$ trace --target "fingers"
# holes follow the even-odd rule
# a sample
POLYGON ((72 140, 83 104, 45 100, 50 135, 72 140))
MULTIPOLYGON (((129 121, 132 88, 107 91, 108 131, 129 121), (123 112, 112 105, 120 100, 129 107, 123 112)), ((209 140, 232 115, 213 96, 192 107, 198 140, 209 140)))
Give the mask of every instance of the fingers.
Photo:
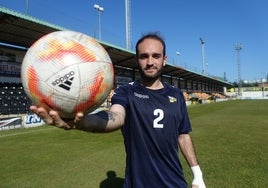
POLYGON ((56 111, 50 110, 49 111, 43 107, 31 106, 30 105, 30 110, 36 114, 41 118, 42 118, 45 123, 49 125, 54 125, 60 128, 64 128, 68 129, 70 128, 67 124, 67 123, 62 120, 56 111))
POLYGON ((50 110, 49 113, 50 116, 53 120, 53 124, 57 127, 67 129, 67 130, 72 128, 72 126, 67 124, 67 122, 62 119, 56 111, 50 110))
POLYGON ((74 122, 75 123, 79 123, 84 116, 85 115, 81 112, 78 112, 75 117, 74 122))
POLYGON ((80 122, 84 116, 85 115, 81 112, 77 112, 79 113, 76 113, 76 115, 74 119, 70 122, 69 121, 69 126, 72 128, 77 129, 81 128, 79 125, 80 122))
POLYGON ((53 124, 53 120, 48 113, 48 112, 44 107, 30 106, 30 110, 34 113, 38 115, 40 117, 41 117, 46 124, 51 124, 49 125, 53 124))
POLYGON ((73 119, 65 119, 61 117, 60 116, 57 111, 51 110, 48 111, 48 110, 43 107, 31 106, 30 109, 32 112, 36 114, 43 119, 44 122, 49 125, 53 125, 57 127, 62 128, 67 130, 75 128, 78 128, 77 125, 80 122, 84 115, 83 113, 77 113, 75 118, 73 119))

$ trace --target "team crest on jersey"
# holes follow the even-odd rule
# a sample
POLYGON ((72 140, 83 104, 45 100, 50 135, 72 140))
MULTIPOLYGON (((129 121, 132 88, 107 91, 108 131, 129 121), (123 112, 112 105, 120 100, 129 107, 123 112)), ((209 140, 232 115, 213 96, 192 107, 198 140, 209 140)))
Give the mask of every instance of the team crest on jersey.
POLYGON ((170 96, 168 96, 170 104, 171 103, 173 103, 177 101, 178 100, 174 97, 170 96))

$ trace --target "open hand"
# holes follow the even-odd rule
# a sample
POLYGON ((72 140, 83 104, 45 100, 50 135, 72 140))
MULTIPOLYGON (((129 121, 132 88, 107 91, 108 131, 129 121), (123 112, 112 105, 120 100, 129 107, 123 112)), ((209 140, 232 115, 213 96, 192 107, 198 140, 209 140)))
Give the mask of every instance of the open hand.
POLYGON ((30 105, 30 110, 41 118, 42 118, 45 123, 49 125, 54 125, 54 126, 68 130, 70 129, 77 128, 77 126, 80 120, 83 118, 84 114, 82 113, 81 112, 76 114, 75 118, 71 119, 67 119, 61 118, 57 111, 52 110, 48 110, 43 107, 33 106, 35 105, 31 106, 30 105))

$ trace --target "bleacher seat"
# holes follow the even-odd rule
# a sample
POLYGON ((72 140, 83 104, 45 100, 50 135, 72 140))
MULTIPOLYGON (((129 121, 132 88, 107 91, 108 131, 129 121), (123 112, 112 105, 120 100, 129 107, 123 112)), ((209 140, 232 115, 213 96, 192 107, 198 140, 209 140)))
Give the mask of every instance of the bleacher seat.
POLYGON ((21 83, 6 83, 0 82, 0 104, 1 106, 0 111, 0 115, 19 114, 17 113, 22 114, 29 113, 29 107, 31 104, 31 102, 24 91, 21 83))

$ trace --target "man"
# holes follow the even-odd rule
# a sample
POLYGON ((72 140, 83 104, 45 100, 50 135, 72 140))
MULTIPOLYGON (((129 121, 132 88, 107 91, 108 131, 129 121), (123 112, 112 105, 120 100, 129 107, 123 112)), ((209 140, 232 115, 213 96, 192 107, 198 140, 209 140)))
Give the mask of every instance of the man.
POLYGON ((141 38, 136 45, 136 51, 137 63, 141 76, 138 80, 120 87, 116 89, 112 99, 112 105, 108 111, 102 111, 95 114, 85 115, 81 113, 77 114, 74 120, 65 121, 59 117, 58 113, 52 110, 48 111, 41 107, 31 106, 32 111, 42 117, 47 124, 52 124, 58 127, 67 129, 76 128, 84 131, 99 132, 108 132, 121 129, 123 135, 126 152, 126 166, 124 187, 127 188, 167 188, 186 188, 187 186, 179 159, 178 154, 180 148, 182 153, 192 170, 194 177, 191 187, 197 187, 201 188, 205 187, 201 170, 199 166, 189 132, 192 131, 184 98, 180 90, 162 82, 161 77, 162 70, 165 65, 167 60, 166 53, 166 48, 164 40, 157 33, 149 33, 141 38))

